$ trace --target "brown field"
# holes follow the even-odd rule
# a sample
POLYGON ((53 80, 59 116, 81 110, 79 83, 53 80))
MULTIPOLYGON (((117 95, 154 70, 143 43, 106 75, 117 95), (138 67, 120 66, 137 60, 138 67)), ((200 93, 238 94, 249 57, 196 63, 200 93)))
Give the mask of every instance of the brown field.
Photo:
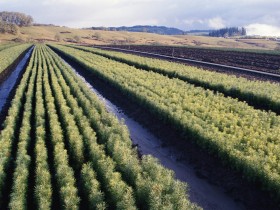
POLYGON ((260 39, 253 39, 219 38, 188 35, 180 35, 174 36, 162 35, 147 33, 111 31, 100 31, 76 29, 66 27, 46 26, 34 26, 30 27, 21 27, 18 35, 0 34, 0 42, 6 42, 18 38, 25 41, 36 41, 40 42, 51 41, 56 41, 55 36, 59 35, 61 42, 75 42, 74 37, 79 36, 79 43, 88 44, 122 44, 145 45, 167 45, 186 46, 209 47, 230 48, 245 49, 274 50, 279 44, 278 42, 270 40, 260 39))

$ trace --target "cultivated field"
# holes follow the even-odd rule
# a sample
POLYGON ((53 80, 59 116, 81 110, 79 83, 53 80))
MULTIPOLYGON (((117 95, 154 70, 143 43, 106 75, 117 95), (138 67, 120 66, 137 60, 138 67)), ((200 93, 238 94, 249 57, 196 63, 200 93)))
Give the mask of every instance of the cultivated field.
POLYGON ((223 38, 186 35, 169 36, 167 35, 161 35, 149 33, 128 32, 122 31, 100 31, 79 29, 75 29, 66 27, 52 26, 32 26, 28 27, 23 27, 19 29, 19 33, 17 35, 5 34, 0 34, 0 43, 10 41, 16 39, 24 41, 35 41, 39 42, 56 41, 63 43, 76 42, 75 37, 78 37, 78 43, 83 44, 99 44, 103 45, 114 44, 143 45, 161 45, 184 46, 204 47, 231 48, 243 49, 262 50, 273 50, 280 44, 276 41, 261 39, 241 39, 231 38, 227 39, 223 38))
MULTIPOLYGON (((198 142, 201 146, 212 152, 217 152, 221 158, 229 162, 233 167, 241 170, 252 179, 260 179, 268 189, 279 189, 280 177, 277 158, 279 151, 278 151, 280 124, 280 118, 274 113, 261 111, 250 106, 243 102, 231 98, 227 98, 222 94, 215 94, 211 91, 186 83, 179 79, 169 79, 157 73, 143 71, 132 66, 113 61, 98 55, 62 46, 55 46, 59 51, 69 56, 100 77, 112 84, 123 92, 136 100, 161 118, 169 122, 181 132, 185 134, 191 139, 198 142), (262 168, 265 163, 266 167, 262 168)), ((266 90, 266 83, 252 82, 251 90, 255 93, 249 93, 250 97, 259 101, 258 97, 253 95, 260 90, 269 98, 272 98, 266 90), (254 88, 258 85, 258 89, 254 88)), ((249 88, 241 87, 237 91, 245 95, 249 88)), ((279 92, 280 88, 276 83, 271 90, 279 92)), ((225 79, 224 86, 228 87, 227 81, 230 81, 225 79)), ((223 86, 219 83, 218 87, 223 86)))
POLYGON ((149 156, 142 156, 141 162, 132 146, 128 131, 125 125, 119 123, 115 117, 107 112, 104 106, 90 90, 63 62, 58 56, 45 46, 36 46, 31 57, 29 64, 18 87, 2 129, 0 139, 1 143, 0 150, 1 157, 0 188, 1 208, 20 209, 32 208, 47 209, 53 208, 76 209, 88 206, 93 209, 134 209, 138 208, 145 209, 183 209, 198 208, 188 200, 186 192, 186 185, 174 179, 174 174, 160 165, 157 160, 149 156))
POLYGON ((227 49, 203 48, 179 47, 157 46, 129 46, 121 45, 117 46, 113 45, 111 47, 117 48, 134 50, 143 52, 147 52, 164 55, 172 56, 180 58, 194 59, 195 60, 214 63, 235 66, 243 68, 258 70, 273 73, 280 74, 280 51, 255 50, 227 49))
MULTIPOLYGON (((211 209, 211 205, 206 204, 197 197, 198 203, 193 202, 187 183, 176 179, 179 175, 160 164, 164 160, 159 160, 150 155, 141 154, 131 135, 125 121, 119 121, 115 115, 111 113, 100 98, 86 82, 92 78, 103 83, 112 89, 112 94, 129 101, 137 106, 157 122, 160 128, 162 124, 174 132, 173 142, 180 141, 181 150, 187 154, 189 148, 185 148, 190 141, 198 147, 197 151, 213 156, 230 173, 243 177, 243 181, 257 186, 257 190, 270 197, 255 198, 256 206, 242 200, 242 205, 246 207, 262 208, 258 202, 269 203, 269 208, 277 208, 280 199, 280 119, 279 115, 280 101, 280 87, 278 83, 266 82, 246 79, 161 60, 88 47, 56 44, 36 44, 23 75, 7 103, 8 111, 5 115, 0 130, 0 209, 179 209, 211 209), (79 74, 79 69, 72 66, 78 66, 87 75, 83 81, 79 74), (70 61, 72 68, 64 61, 70 61)), ((0 54, 10 59, 1 61, 0 76, 2 71, 12 72, 17 59, 32 45, 28 44, 8 44, 0 46, 0 54)))
POLYGON ((4 45, 0 45, 0 82, 1 82, 12 66, 12 65, 15 61, 17 59, 32 45, 30 44, 17 45, 13 44, 8 44, 4 45))

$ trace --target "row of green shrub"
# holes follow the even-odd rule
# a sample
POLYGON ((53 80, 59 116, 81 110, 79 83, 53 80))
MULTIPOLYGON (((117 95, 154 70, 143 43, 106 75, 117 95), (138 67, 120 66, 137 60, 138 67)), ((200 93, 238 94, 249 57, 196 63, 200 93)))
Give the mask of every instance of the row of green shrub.
POLYGON ((49 75, 50 70, 46 60, 42 52, 43 67, 44 71, 43 81, 43 85, 45 104, 47 112, 47 123, 50 129, 50 134, 49 134, 51 142, 53 154, 53 161, 55 172, 55 180, 56 186, 59 191, 59 195, 61 206, 65 209, 78 209, 79 207, 80 197, 78 196, 78 192, 76 180, 74 175, 74 171, 69 162, 69 156, 65 146, 65 140, 63 130, 58 114, 55 104, 55 100, 54 95, 52 91, 49 75))
MULTIPOLYGON (((117 209, 135 209, 135 201, 132 194, 132 190, 122 179, 120 174, 116 172, 115 168, 115 164, 104 152, 100 146, 95 143, 95 134, 92 136, 87 136, 85 143, 87 145, 88 155, 87 155, 89 160, 92 164, 98 175, 100 181, 107 195, 109 195, 108 205, 109 205, 117 209)), ((82 119, 77 118, 77 121, 75 123, 75 117, 71 113, 71 108, 67 105, 66 100, 72 97, 69 91, 65 92, 65 99, 62 90, 69 89, 67 85, 61 87, 58 82, 58 80, 62 80, 63 78, 58 79, 54 72, 55 71, 59 74, 59 67, 52 63, 51 63, 51 58, 46 55, 48 53, 45 53, 45 57, 47 61, 49 66, 49 70, 52 87, 55 93, 55 98, 58 109, 61 114, 61 120, 63 121, 63 115, 67 116, 67 121, 61 124, 64 124, 63 128, 67 136, 70 129, 76 132, 71 134, 76 137, 73 141, 76 141, 76 144, 80 145, 84 144, 82 135, 80 133, 80 130, 84 129, 89 130, 92 128, 90 127, 81 127, 79 129, 76 123, 82 119), (61 109, 68 110, 68 113, 62 111, 61 109), (67 126, 66 123, 71 126, 67 126)), ((84 147, 72 145, 74 144, 68 136, 66 139, 69 145, 70 154, 74 156, 73 158, 77 158, 77 155, 74 153, 84 154, 84 150, 79 149, 84 147)), ((73 163, 74 167, 79 171, 84 161, 85 160, 81 158, 73 163)), ((72 110, 80 108, 76 102, 76 106, 72 104, 72 110)))
POLYGON ((12 47, 16 45, 18 45, 18 43, 1 43, 0 46, 0 51, 10 47, 12 47))
POLYGON ((27 90, 33 67, 35 64, 35 54, 33 53, 31 57, 29 65, 26 70, 21 80, 20 84, 17 88, 15 95, 12 101, 6 118, 3 124, 2 129, 0 135, 0 201, 4 202, 3 201, 3 197, 6 192, 4 191, 7 187, 7 176, 12 176, 9 174, 7 174, 11 167, 12 157, 12 148, 18 140, 18 136, 16 132, 20 129, 22 122, 21 116, 23 112, 25 100, 25 93, 27 90))
POLYGON ((33 105, 35 85, 36 73, 37 66, 35 65, 32 69, 32 74, 28 83, 27 91, 25 95, 25 101, 22 120, 18 140, 17 146, 17 151, 15 163, 15 170, 13 174, 13 182, 12 191, 10 195, 11 199, 9 204, 9 208, 14 210, 19 209, 27 209, 27 197, 28 187, 28 180, 30 172, 30 168, 31 160, 30 154, 28 154, 28 150, 30 145, 31 139, 31 121, 33 105))
MULTIPOLYGON (((150 156, 143 156, 140 161, 130 139, 128 130, 124 124, 119 122, 116 117, 109 113, 99 99, 64 61, 51 50, 43 45, 36 45, 28 66, 18 87, 3 128, 0 135, 0 178, 1 202, 4 194, 9 194, 9 209, 26 209, 30 207, 38 209, 50 209, 57 207, 64 209, 78 209, 84 206, 91 209, 201 209, 196 205, 190 202, 187 193, 186 184, 175 179, 173 172, 162 167, 157 160, 150 156), (6 183, 8 176, 12 176, 12 186, 6 183)), ((6 206, 0 203, 1 208, 6 206)))
POLYGON ((88 152, 89 159, 97 174, 97 178, 101 178, 100 182, 105 188, 105 194, 111 194, 112 198, 108 203, 120 209, 129 209, 133 208, 131 199, 135 198, 136 202, 136 206, 142 209, 156 209, 163 208, 182 209, 199 208, 188 201, 186 194, 186 186, 182 183, 174 179, 174 173, 160 166, 158 162, 149 156, 144 156, 142 161, 139 161, 136 151, 132 149, 132 145, 127 128, 108 112, 105 107, 99 99, 75 73, 70 67, 66 65, 57 55, 52 52, 52 57, 58 68, 54 68, 56 74, 67 102, 72 109, 72 113, 76 118, 77 125, 81 125, 80 131, 86 136, 85 147, 88 152), (108 192, 110 186, 106 180, 109 174, 111 179, 110 183, 115 183, 117 187, 115 191, 108 192), (121 179, 118 185, 119 176, 132 187, 127 187, 121 185, 121 179), (94 137, 94 131, 97 135, 97 139, 91 142, 87 140, 91 137, 90 136, 94 137), (109 168, 112 171, 117 170, 121 174, 108 172, 109 168), (156 174, 152 172, 151 168, 156 168, 158 173, 156 174), (106 153, 102 148, 104 144, 106 153), (112 159, 106 156, 104 155, 109 155, 112 159), (74 99, 78 100, 75 103, 74 99))
POLYGON ((0 74, 15 62, 16 59, 25 51, 32 45, 30 44, 20 44, 22 45, 18 45, 6 48, 0 51, 0 74))
POLYGON ((35 156, 35 186, 34 191, 35 189, 34 198, 37 209, 43 209, 47 210, 51 208, 53 202, 52 198, 53 194, 53 189, 51 179, 50 167, 48 161, 49 157, 48 156, 47 146, 47 142, 46 120, 46 116, 45 101, 43 97, 43 75, 46 71, 43 70, 41 61, 37 66, 37 71, 38 71, 37 75, 36 84, 36 92, 35 99, 36 97, 35 114, 35 152, 34 150, 35 156))
POLYGON ((242 171, 247 178, 253 180, 260 180, 265 188, 273 192, 275 196, 280 196, 280 167, 279 163, 280 157, 280 150, 279 146, 280 136, 280 117, 274 113, 257 110, 249 106, 245 103, 202 88, 191 85, 178 79, 170 79, 161 75, 156 73, 143 71, 128 65, 121 63, 87 52, 63 46, 53 46, 62 53, 80 64, 92 74, 109 83, 129 97, 133 99, 163 120, 169 123, 181 132, 187 139, 196 141, 199 145, 212 153, 216 154, 230 166, 242 171))
POLYGON ((248 80, 244 78, 201 69, 172 62, 165 61, 161 60, 117 52, 97 49, 93 48, 78 46, 70 46, 72 47, 86 51, 128 64, 137 68, 157 72, 172 78, 177 78, 192 84, 216 91, 218 91, 228 96, 234 97, 251 105, 276 112, 276 113, 280 113, 280 88, 279 84, 269 82, 248 80))

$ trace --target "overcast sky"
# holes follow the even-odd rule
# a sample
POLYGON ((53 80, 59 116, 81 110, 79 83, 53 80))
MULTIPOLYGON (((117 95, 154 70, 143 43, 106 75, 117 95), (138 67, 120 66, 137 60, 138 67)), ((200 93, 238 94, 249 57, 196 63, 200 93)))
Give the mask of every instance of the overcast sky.
POLYGON ((280 36, 280 0, 0 0, 0 11, 12 11, 23 12, 32 16, 37 23, 50 23, 62 26, 76 27, 76 28, 96 26, 112 26, 153 25, 161 25, 179 28, 183 30, 202 29, 216 29, 228 26, 245 26, 249 34, 280 36))

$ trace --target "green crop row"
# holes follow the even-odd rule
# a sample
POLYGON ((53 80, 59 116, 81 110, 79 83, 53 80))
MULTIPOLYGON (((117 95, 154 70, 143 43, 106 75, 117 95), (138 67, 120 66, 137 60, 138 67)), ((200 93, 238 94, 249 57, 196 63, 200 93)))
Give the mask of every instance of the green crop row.
MULTIPOLYGON (((144 157, 142 163, 139 162, 136 151, 132 150, 132 144, 127 129, 124 125, 119 123, 117 119, 107 112, 104 106, 94 94, 90 90, 83 81, 76 76, 69 66, 65 65, 63 61, 56 55, 52 53, 55 63, 60 67, 60 71, 56 70, 56 74, 61 85, 65 96, 71 107, 83 134, 86 138, 85 144, 91 161, 97 173, 97 177, 107 177, 107 170, 111 168, 113 172, 115 167, 121 174, 125 181, 132 186, 136 196, 136 204, 142 208, 153 209, 163 208, 164 206, 176 209, 197 208, 190 203, 186 197, 185 185, 173 179, 174 175, 171 171, 165 169, 150 157, 144 157), (105 145, 105 149, 112 158, 113 162, 109 158, 105 158, 105 154, 99 145, 93 142, 87 140, 95 136, 91 126, 97 133, 97 141, 101 144, 105 145), (147 170, 144 170, 146 165, 151 165, 158 169, 160 176, 155 176, 147 170), (75 98, 78 102, 80 107, 76 105, 75 98), (87 118, 82 116, 83 111, 87 118), (152 203, 157 200, 159 203, 152 203)), ((127 194, 132 190, 126 190, 120 185, 112 195, 113 205, 120 208, 129 208, 125 202, 130 200, 131 195, 127 194), (121 200, 117 195, 122 196, 127 195, 121 200), (115 201, 119 203, 114 204, 115 201)), ((108 181, 101 179, 101 183, 105 185, 108 191, 108 181)), ((114 172, 111 176, 117 179, 118 175, 114 172)))
POLYGON ((232 75, 228 75, 211 71, 208 71, 194 67, 188 66, 182 64, 144 57, 112 51, 102 50, 94 48, 75 46, 71 46, 71 47, 83 50, 131 65, 132 66, 150 71, 158 72, 171 78, 177 78, 192 84, 220 92, 228 96, 234 97, 240 100, 244 100, 251 105, 263 108, 268 110, 269 109, 280 114, 280 87, 278 83, 273 83, 261 81, 254 81, 232 75))
POLYGON ((89 204, 89 209, 97 209, 101 210, 106 209, 106 204, 104 201, 104 195, 101 191, 100 189, 100 185, 96 178, 96 174, 92 168, 93 167, 89 164, 84 164, 81 171, 81 179, 83 183, 83 186, 84 196, 87 197, 89 204))
MULTIPOLYGON (((111 202, 108 203, 118 209, 134 209, 134 202, 133 197, 131 193, 131 189, 123 182, 119 173, 115 172, 114 166, 114 162, 108 157, 106 155, 98 146, 94 147, 95 143, 88 142, 89 150, 90 150, 89 155, 89 159, 93 164, 95 166, 96 170, 99 175, 101 182, 104 186, 109 195, 111 202), (129 200, 123 196, 128 196, 129 200)), ((61 104, 61 108, 68 109, 69 113, 61 113, 67 115, 68 119, 67 123, 73 126, 68 128, 67 126, 63 127, 66 133, 69 128, 73 130, 77 133, 71 135, 76 136, 81 136, 81 135, 77 126, 75 122, 74 116, 70 112, 71 108, 66 104, 66 100, 62 101, 60 100, 64 98, 64 95, 62 93, 62 89, 59 85, 55 73, 54 75, 54 70, 58 70, 58 67, 52 64, 49 64, 55 69, 50 69, 51 80, 52 82, 52 86, 56 93, 56 100, 61 104)), ((83 138, 72 139, 78 142, 81 146, 83 143, 83 138)), ((71 139, 67 138, 70 147, 71 143, 71 139)), ((89 138, 92 142, 95 135, 89 138)), ((81 165, 74 167, 78 169, 81 165)), ((83 163, 83 161, 79 161, 78 163, 83 163)), ((68 88, 65 85, 64 88, 68 88)), ((66 96, 67 98, 72 96, 66 96)), ((79 129, 84 129, 83 127, 79 129)), ((50 61, 50 59, 47 60, 50 61)))
POLYGON ((18 45, 4 49, 0 51, 0 75, 2 71, 6 70, 9 66, 13 64, 16 59, 25 51, 32 45, 30 44, 20 44, 22 45, 18 45))
POLYGON ((78 195, 78 191, 76 185, 76 181, 73 168, 69 165, 69 156, 67 151, 65 147, 65 140, 62 126, 57 111, 55 104, 55 99, 52 92, 49 74, 50 69, 46 60, 42 55, 44 73, 43 80, 43 88, 45 95, 45 104, 47 112, 47 124, 49 128, 50 132, 50 139, 52 144, 51 148, 52 152, 54 168, 55 171, 56 185, 59 191, 59 195, 61 206, 65 209, 78 209, 79 205, 80 199, 78 195))
POLYGON ((30 154, 28 154, 28 149, 30 145, 31 139, 31 120, 33 105, 32 105, 34 98, 34 91, 37 65, 32 70, 32 74, 29 81, 27 91, 25 95, 25 101, 22 121, 19 136, 17 147, 17 151, 15 165, 15 170, 13 176, 13 183, 11 195, 10 194, 11 199, 9 204, 9 208, 14 210, 19 209, 27 209, 27 200, 26 200, 28 188, 28 179, 30 171, 30 167, 31 159, 30 154))
POLYGON ((274 113, 257 110, 238 100, 225 97, 221 94, 215 94, 214 92, 189 84, 178 79, 170 79, 157 73, 142 71, 131 66, 108 59, 101 56, 64 46, 52 45, 59 51, 73 60, 77 62, 94 75, 108 82, 116 88, 134 100, 165 121, 169 123, 189 139, 195 140, 201 146, 210 152, 215 153, 222 159, 226 161, 233 167, 243 172, 246 177, 252 180, 260 180, 265 188, 280 196, 280 150, 279 146, 280 136, 280 117, 274 113))
POLYGON ((18 43, 3 43, 5 44, 0 44, 0 51, 14 46, 19 45, 18 43))
POLYGON ((7 173, 10 167, 12 159, 12 148, 16 141, 17 141, 17 137, 15 132, 19 129, 21 125, 21 121, 20 116, 23 111, 25 95, 31 75, 32 69, 36 62, 35 59, 35 53, 33 53, 31 57, 29 65, 26 70, 24 74, 20 84, 17 88, 15 96, 11 103, 11 107, 9 109, 8 114, 3 125, 3 129, 1 130, 0 137, 0 200, 3 201, 3 197, 6 192, 4 192, 6 185, 7 176, 10 176, 7 173))
POLYGON ((36 97, 35 114, 35 152, 34 150, 35 156, 35 190, 34 197, 36 208, 40 209, 44 209, 46 210, 51 209, 52 201, 53 190, 51 180, 51 174, 49 169, 48 158, 48 153, 46 143, 46 115, 45 102, 43 96, 43 75, 42 62, 37 66, 38 70, 36 84, 36 92, 35 99, 36 97))
POLYGON ((200 209, 189 201, 185 184, 175 179, 173 172, 164 168, 152 156, 143 156, 141 160, 138 158, 136 150, 132 148, 132 143, 129 137, 129 133, 125 125, 119 122, 116 117, 109 113, 102 102, 98 98, 65 62, 51 50, 43 45, 37 45, 34 50, 28 66, 18 87, 6 120, 0 134, 0 208, 21 209, 35 208, 40 209, 50 209, 54 208, 69 209, 78 209, 85 205, 90 209, 200 209), (2 199, 10 192, 8 204, 3 204, 2 199), (11 187, 6 181, 11 180, 11 187))

